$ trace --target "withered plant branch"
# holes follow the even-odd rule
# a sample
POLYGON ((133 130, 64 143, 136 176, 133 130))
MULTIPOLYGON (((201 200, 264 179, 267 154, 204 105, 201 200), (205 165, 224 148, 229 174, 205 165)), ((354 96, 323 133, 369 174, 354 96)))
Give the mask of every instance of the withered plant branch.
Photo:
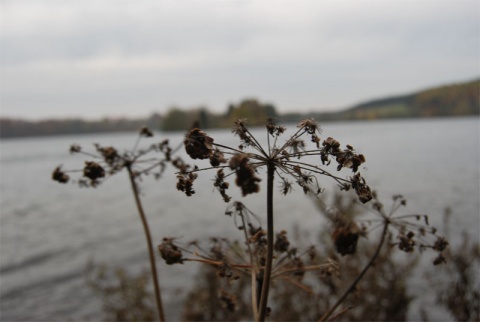
POLYGON ((250 258, 251 268, 250 272, 251 276, 251 283, 252 305, 252 309, 255 321, 258 321, 257 290, 257 268, 255 264, 257 262, 254 257, 254 254, 251 248, 247 232, 245 220, 243 213, 241 216, 245 241, 250 258))
MULTIPOLYGON (((220 165, 216 166, 208 167, 204 168, 200 168, 189 171, 187 171, 183 172, 183 173, 187 174, 200 172, 202 171, 206 171, 214 169, 227 169, 231 168, 227 165, 220 165)), ((224 176, 226 177, 231 174, 231 173, 224 176)), ((181 172, 177 172, 177 174, 181 173, 181 172)), ((232 173, 234 173, 233 171, 232 173)))
POLYGON ((156 267, 155 258, 152 240, 148 223, 139 195, 138 188, 135 179, 135 175, 131 168, 131 163, 127 163, 126 168, 128 172, 130 181, 136 204, 138 212, 142 222, 145 234, 148 247, 151 270, 153 280, 156 302, 157 307, 160 321, 164 322, 165 320, 164 312, 162 302, 161 296, 161 292, 156 267))
POLYGON ((340 181, 347 182, 351 182, 351 181, 334 175, 325 170, 318 167, 319 166, 314 166, 307 163, 296 161, 288 161, 289 164, 295 164, 300 165, 302 169, 314 172, 318 174, 324 175, 330 177, 336 181, 340 183, 340 181))
POLYGON ((274 277, 279 276, 286 273, 297 272, 315 271, 316 270, 322 269, 329 266, 331 264, 321 264, 319 265, 307 266, 299 268, 279 268, 273 276, 274 277))
POLYGON ((182 258, 183 263, 184 262, 196 262, 213 266, 222 267, 226 266, 226 265, 230 268, 235 271, 243 274, 246 276, 250 276, 251 266, 250 264, 232 264, 228 263, 228 266, 226 262, 212 260, 207 258, 182 258))
POLYGON ((344 293, 330 309, 320 318, 319 322, 327 321, 327 320, 342 302, 346 299, 349 294, 355 290, 357 284, 361 280, 368 270, 374 263, 379 254, 382 247, 383 246, 390 222, 386 217, 385 219, 384 226, 379 243, 377 247, 375 252, 367 264, 344 293))
POLYGON ((261 322, 265 321, 269 289, 271 277, 273 256, 274 243, 274 239, 273 206, 273 186, 275 169, 275 165, 274 161, 267 162, 267 253, 266 264, 262 279, 263 279, 259 307, 259 321, 261 322))
MULTIPOLYGON (((267 131, 267 141, 268 151, 268 155, 271 155, 272 153, 271 154, 272 150, 272 146, 270 144, 270 135, 267 131)), ((275 141, 276 143, 276 140, 275 141)))
MULTIPOLYGON (((244 153, 243 151, 230 147, 220 144, 216 143, 213 142, 212 145, 218 147, 229 150, 233 151, 233 153, 244 153)), ((224 153, 228 153, 227 151, 223 151, 224 153)))
POLYGON ((184 145, 184 144, 185 143, 181 142, 173 149, 172 149, 170 153, 173 155, 175 153, 181 149, 184 145))
POLYGON ((333 321, 340 316, 344 314, 350 310, 353 309, 354 306, 349 306, 343 309, 338 313, 332 317, 329 321, 333 321))
MULTIPOLYGON (((150 171, 156 168, 157 167, 161 167, 162 164, 164 164, 165 160, 160 160, 162 161, 157 161, 153 164, 146 168, 142 169, 138 171, 136 171, 140 174, 148 173, 150 171)), ((137 162, 138 164, 138 161, 137 162)))
MULTIPOLYGON (((395 219, 410 218, 417 218, 415 219, 420 220, 422 218, 424 218, 424 220, 428 220, 428 215, 424 214, 409 214, 407 215, 395 216, 395 219)), ((425 223, 428 225, 428 222, 425 223)), ((391 215, 390 216, 391 218, 391 215)))
POLYGON ((140 134, 139 136, 138 134, 137 139, 132 150, 131 151, 132 154, 134 154, 137 148, 139 143, 142 136, 140 134))
POLYGON ((280 278, 285 281, 288 282, 293 285, 310 294, 311 295, 315 295, 315 293, 312 289, 289 277, 285 276, 281 276, 280 278))
POLYGON ((87 152, 82 150, 83 151, 76 152, 79 154, 83 154, 83 155, 97 159, 104 159, 98 155, 90 153, 91 152, 87 152))
MULTIPOLYGON (((301 269, 297 268, 290 268, 288 267, 288 263, 285 263, 286 260, 290 258, 288 253, 279 259, 277 259, 273 269, 276 272, 283 272, 284 268, 287 267, 285 270, 288 271, 297 271, 301 269)), ((329 265, 327 264, 321 264, 319 265, 318 265, 303 267, 302 270, 308 270, 309 267, 317 267, 319 268, 324 267, 329 265)), ((307 254, 308 254, 308 250, 298 256, 296 257, 301 257, 307 254)), ((274 274, 273 278, 274 277, 279 274, 274 274)))
POLYGON ((278 149, 276 151, 272 156, 272 158, 277 158, 281 151, 285 150, 289 145, 303 135, 306 131, 304 128, 301 128, 297 130, 295 134, 294 134, 278 149), (304 130, 303 131, 303 132, 300 131, 304 130))
POLYGON ((246 260, 241 252, 230 244, 227 244, 227 246, 232 253, 233 251, 233 253, 238 260, 247 264, 248 264, 248 261, 246 260))
MULTIPOLYGON (((136 159, 134 163, 138 164, 149 163, 159 163, 158 158, 151 158, 149 159, 145 159, 137 160, 136 159)), ((165 161, 164 159, 161 161, 165 161)))
POLYGON ((253 147, 258 151, 264 156, 267 158, 269 157, 267 153, 265 151, 262 146, 257 140, 251 133, 247 128, 245 128, 245 132, 249 135, 250 139, 254 142, 253 147))
MULTIPOLYGON (((142 150, 137 153, 129 152, 133 155, 132 162, 132 163, 136 163, 140 158, 152 151, 156 149, 152 146, 145 150, 142 150)), ((138 138, 137 145, 139 140, 138 138)))

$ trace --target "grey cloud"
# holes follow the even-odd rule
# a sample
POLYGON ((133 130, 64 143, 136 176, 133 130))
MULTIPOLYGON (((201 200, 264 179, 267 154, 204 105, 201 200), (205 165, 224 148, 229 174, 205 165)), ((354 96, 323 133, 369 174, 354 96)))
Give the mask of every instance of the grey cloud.
POLYGON ((279 107, 287 109, 339 107, 386 93, 392 94, 478 75, 479 33, 475 1, 410 2, 400 1, 301 1, 297 2, 271 1, 136 1, 129 2, 59 1, 2 1, 1 65, 2 69, 2 114, 23 113, 31 115, 35 109, 40 116, 45 110, 63 115, 66 109, 77 109, 86 114, 105 113, 139 113, 164 108, 171 104, 190 105, 208 104, 221 111, 228 102, 247 96, 254 96, 277 102, 279 107))

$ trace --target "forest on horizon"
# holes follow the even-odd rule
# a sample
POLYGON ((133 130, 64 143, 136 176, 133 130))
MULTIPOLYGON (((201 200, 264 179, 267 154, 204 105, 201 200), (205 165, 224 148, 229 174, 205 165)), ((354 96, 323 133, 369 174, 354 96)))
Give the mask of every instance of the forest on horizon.
POLYGON ((286 123, 295 122, 307 117, 311 117, 322 122, 349 120, 368 120, 402 118, 416 118, 479 115, 480 105, 480 78, 473 81, 437 87, 410 94, 390 97, 368 101, 343 110, 332 112, 286 113, 280 114, 272 104, 263 103, 256 99, 245 99, 238 103, 228 105, 224 113, 211 113, 206 106, 187 110, 177 107, 172 107, 163 115, 155 113, 145 118, 131 119, 124 118, 116 119, 105 118, 97 121, 89 121, 81 119, 54 119, 38 121, 29 121, 18 119, 0 118, 0 138, 54 135, 91 133, 114 132, 137 130, 143 126, 147 126, 153 130, 172 131, 186 131, 196 122, 201 128, 221 128, 230 127, 235 119, 244 118, 248 120, 249 124, 256 125, 262 124, 269 117, 277 118, 286 123))

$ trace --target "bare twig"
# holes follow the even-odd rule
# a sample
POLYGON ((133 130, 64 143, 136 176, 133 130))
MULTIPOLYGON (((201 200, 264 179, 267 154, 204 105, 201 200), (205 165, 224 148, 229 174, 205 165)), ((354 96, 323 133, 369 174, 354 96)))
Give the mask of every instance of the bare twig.
POLYGON ((370 267, 371 267, 378 256, 382 247, 384 243, 390 221, 387 219, 385 219, 384 226, 379 243, 375 252, 370 260, 364 268, 352 283, 350 286, 344 293, 330 309, 320 318, 319 322, 326 321, 334 312, 337 308, 347 297, 350 293, 354 291, 357 284, 363 277, 370 267))
POLYGON ((164 322, 165 318, 162 303, 160 287, 158 279, 155 261, 155 258, 152 240, 147 219, 145 215, 141 201, 139 196, 139 192, 135 180, 135 176, 131 168, 131 164, 127 164, 126 167, 128 171, 129 177, 137 208, 140 217, 142 222, 147 242, 152 275, 153 279, 156 301, 160 321, 164 322))

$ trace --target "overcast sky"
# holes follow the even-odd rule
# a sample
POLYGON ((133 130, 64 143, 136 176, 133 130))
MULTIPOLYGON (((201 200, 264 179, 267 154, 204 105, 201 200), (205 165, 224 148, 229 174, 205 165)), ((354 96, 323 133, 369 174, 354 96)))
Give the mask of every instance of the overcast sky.
POLYGON ((147 116, 154 112, 162 113, 172 106, 186 108, 205 106, 222 113, 229 103, 236 103, 245 98, 256 98, 263 102, 273 103, 279 111, 318 111, 344 108, 368 99, 407 93, 428 87, 477 78, 480 74, 480 1, 407 0, 285 1, 240 1, 84 0, 1 0, 1 100, 0 113, 2 117, 19 117, 33 119, 69 117, 147 116))

